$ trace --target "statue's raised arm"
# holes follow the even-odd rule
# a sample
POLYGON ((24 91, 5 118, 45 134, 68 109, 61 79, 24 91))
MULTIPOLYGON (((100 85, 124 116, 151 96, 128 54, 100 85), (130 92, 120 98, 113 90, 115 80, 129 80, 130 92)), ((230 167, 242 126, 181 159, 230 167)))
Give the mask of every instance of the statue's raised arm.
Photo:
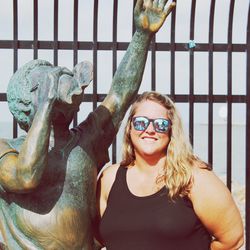
POLYGON ((134 19, 136 30, 131 42, 113 78, 111 89, 102 104, 108 108, 113 116, 113 122, 116 128, 119 127, 120 122, 123 118, 126 111, 138 92, 143 74, 149 47, 152 37, 161 27, 169 14, 175 6, 175 3, 168 4, 166 0, 155 1, 149 0, 138 0, 134 10, 134 19))
POLYGON ((46 69, 51 69, 51 66, 44 61, 31 61, 13 76, 9 84, 8 93, 9 106, 23 130, 29 131, 26 138, 18 149, 11 146, 11 143, 5 140, 0 140, 0 185, 7 191, 21 193, 26 193, 31 191, 38 186, 44 170, 48 162, 48 150, 51 127, 51 123, 53 114, 53 109, 57 98, 58 78, 61 71, 59 67, 48 72, 47 78, 39 92, 37 81, 28 80, 28 76, 22 77, 25 75, 22 73, 34 70, 33 75, 38 80, 41 73, 40 68, 46 69), (21 94, 22 89, 28 90, 22 93, 21 94))

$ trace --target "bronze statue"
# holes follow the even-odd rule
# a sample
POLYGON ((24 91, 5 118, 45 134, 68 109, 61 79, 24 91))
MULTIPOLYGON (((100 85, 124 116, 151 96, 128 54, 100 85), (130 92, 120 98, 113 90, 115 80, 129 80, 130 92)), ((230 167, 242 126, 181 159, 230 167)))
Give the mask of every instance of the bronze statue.
POLYGON ((148 47, 153 36, 159 29, 174 6, 174 2, 166 8, 166 1, 138 0, 134 12, 135 25, 137 29, 113 79, 109 93, 98 108, 90 113, 86 120, 73 129, 68 128, 82 100, 83 90, 92 80, 92 67, 90 63, 85 62, 77 64, 72 72, 65 68, 55 67, 43 60, 34 60, 21 67, 12 77, 9 84, 7 94, 10 109, 21 128, 27 131, 27 135, 14 139, 0 139, 0 230, 1 248, 13 250, 24 249, 68 250, 93 249, 93 227, 96 203, 95 198, 97 169, 101 168, 109 160, 108 149, 129 106, 137 94, 141 82, 147 55, 148 47))

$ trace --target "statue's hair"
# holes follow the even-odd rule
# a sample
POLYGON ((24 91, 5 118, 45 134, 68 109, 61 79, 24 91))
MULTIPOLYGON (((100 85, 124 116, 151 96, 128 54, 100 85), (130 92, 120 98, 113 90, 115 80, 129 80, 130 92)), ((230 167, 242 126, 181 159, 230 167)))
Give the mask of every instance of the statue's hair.
POLYGON ((169 191, 169 195, 172 199, 177 196, 184 196, 188 194, 192 183, 192 169, 194 165, 198 163, 208 169, 210 169, 210 167, 199 159, 198 157, 194 155, 189 139, 185 135, 183 128, 182 122, 178 111, 174 103, 170 98, 155 91, 145 92, 139 96, 132 106, 129 115, 127 123, 125 128, 123 142, 123 153, 121 165, 123 166, 127 166, 134 163, 135 159, 134 147, 133 146, 130 135, 131 123, 132 119, 136 112, 138 106, 143 102, 148 100, 153 101, 161 105, 167 109, 167 115, 171 122, 170 137, 170 141, 168 145, 167 152, 166 162, 164 172, 164 179, 167 187, 169 191))
POLYGON ((17 121, 21 128, 28 132, 31 122, 30 119, 30 113, 34 112, 33 108, 31 104, 31 98, 32 92, 31 94, 32 83, 30 78, 30 74, 35 68, 43 66, 47 66, 52 67, 50 63, 44 60, 40 60, 36 59, 38 60, 33 60, 27 63, 18 69, 11 78, 8 85, 7 92, 7 99, 10 110, 14 117, 17 121))

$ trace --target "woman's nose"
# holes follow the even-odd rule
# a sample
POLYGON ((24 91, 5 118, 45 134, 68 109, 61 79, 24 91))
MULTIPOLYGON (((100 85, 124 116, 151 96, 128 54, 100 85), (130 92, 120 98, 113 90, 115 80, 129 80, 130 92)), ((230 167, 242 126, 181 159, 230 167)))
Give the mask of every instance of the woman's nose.
POLYGON ((151 120, 146 130, 145 131, 145 132, 150 133, 155 133, 155 130, 152 122, 151 120))

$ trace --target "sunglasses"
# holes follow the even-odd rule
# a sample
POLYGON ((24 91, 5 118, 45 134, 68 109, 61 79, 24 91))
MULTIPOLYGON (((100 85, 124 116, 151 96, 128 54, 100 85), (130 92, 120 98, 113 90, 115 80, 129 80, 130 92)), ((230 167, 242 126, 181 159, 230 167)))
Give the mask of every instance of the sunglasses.
POLYGON ((155 131, 161 133, 166 133, 169 129, 171 125, 171 121, 167 119, 162 118, 150 119, 146 117, 142 116, 137 116, 132 118, 132 122, 135 130, 140 131, 145 131, 151 122, 152 122, 153 126, 155 131))

